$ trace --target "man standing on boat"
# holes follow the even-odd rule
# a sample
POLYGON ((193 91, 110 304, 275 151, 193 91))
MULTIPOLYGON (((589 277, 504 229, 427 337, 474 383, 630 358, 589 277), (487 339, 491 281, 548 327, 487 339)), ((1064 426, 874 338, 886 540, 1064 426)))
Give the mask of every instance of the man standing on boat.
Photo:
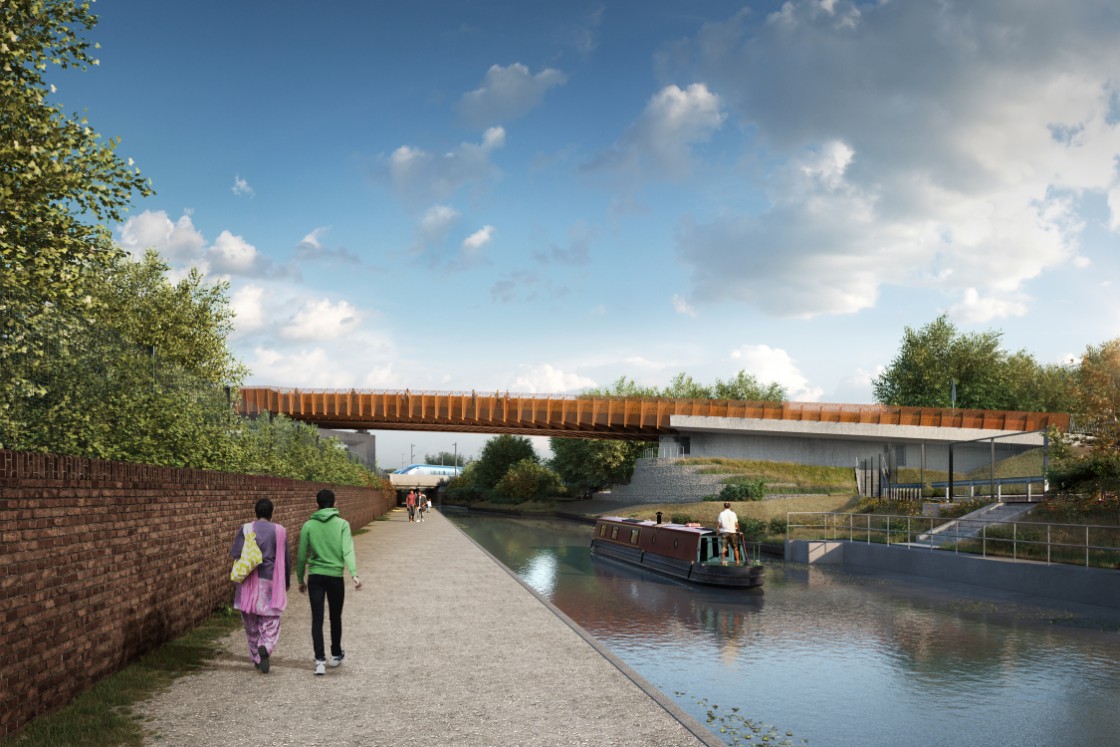
POLYGON ((732 547, 735 563, 741 563, 739 535, 740 531, 739 521, 736 513, 732 510, 730 502, 724 502, 724 509, 719 515, 717 521, 717 532, 721 542, 723 563, 726 564, 728 545, 732 547))

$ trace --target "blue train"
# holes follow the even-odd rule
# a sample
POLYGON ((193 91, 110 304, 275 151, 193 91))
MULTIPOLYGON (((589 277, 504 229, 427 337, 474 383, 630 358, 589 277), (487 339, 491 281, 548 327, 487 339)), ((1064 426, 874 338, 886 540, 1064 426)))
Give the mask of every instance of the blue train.
POLYGON ((412 464, 394 471, 392 474, 409 475, 425 475, 455 477, 462 473, 462 467, 442 465, 412 464))

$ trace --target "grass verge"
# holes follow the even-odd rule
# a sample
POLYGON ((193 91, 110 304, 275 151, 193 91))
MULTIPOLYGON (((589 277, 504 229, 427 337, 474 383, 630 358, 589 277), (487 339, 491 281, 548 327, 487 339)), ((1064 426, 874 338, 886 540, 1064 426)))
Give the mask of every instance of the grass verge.
POLYGON ((217 611, 198 627, 150 652, 120 671, 102 680, 78 696, 61 710, 38 718, 16 735, 0 741, 1 747, 56 747, 60 745, 80 745, 91 747, 109 747, 140 745, 144 742, 144 729, 133 711, 133 706, 166 689, 177 678, 197 670, 216 657, 220 650, 218 641, 241 625, 240 615, 230 608, 217 611))

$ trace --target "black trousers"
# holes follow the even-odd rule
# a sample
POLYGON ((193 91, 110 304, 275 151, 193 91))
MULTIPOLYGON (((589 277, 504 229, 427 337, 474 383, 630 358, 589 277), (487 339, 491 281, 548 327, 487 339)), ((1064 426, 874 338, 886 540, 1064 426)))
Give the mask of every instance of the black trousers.
POLYGON ((341 641, 342 635, 342 615, 345 592, 345 580, 341 577, 313 574, 308 576, 307 584, 312 616, 311 632, 315 659, 321 661, 326 659, 323 634, 324 612, 324 599, 329 609, 331 641, 331 655, 337 657, 342 655, 341 641))

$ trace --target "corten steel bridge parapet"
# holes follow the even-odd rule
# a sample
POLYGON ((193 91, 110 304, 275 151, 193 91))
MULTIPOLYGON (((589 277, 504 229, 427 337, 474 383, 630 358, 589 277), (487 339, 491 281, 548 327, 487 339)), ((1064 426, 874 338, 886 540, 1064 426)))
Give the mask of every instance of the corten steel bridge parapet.
POLYGON ((255 417, 266 413, 281 414, 325 428, 495 433, 580 438, 604 438, 649 441, 677 432, 670 425, 671 415, 859 424, 988 429, 1031 432, 1054 428, 1067 432, 1071 420, 1067 414, 872 405, 602 396, 460 392, 329 390, 305 390, 276 387, 246 387, 241 390, 236 409, 244 416, 255 417))

